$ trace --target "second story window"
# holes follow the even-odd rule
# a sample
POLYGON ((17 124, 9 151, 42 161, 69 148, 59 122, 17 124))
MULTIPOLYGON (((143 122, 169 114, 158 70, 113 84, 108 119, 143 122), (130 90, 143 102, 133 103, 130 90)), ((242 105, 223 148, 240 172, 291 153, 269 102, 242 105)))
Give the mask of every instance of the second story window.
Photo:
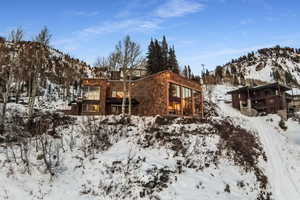
POLYGON ((84 86, 83 89, 83 94, 82 96, 84 100, 100 100, 100 86, 84 86))

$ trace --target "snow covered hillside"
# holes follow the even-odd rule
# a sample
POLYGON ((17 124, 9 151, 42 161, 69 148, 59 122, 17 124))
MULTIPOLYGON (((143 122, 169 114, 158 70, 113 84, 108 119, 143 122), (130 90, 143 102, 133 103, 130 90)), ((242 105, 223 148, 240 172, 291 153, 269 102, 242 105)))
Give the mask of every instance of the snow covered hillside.
POLYGON ((72 98, 74 91, 78 86, 81 78, 86 77, 91 77, 94 73, 92 68, 84 62, 74 58, 69 55, 63 53, 56 49, 43 45, 40 43, 28 41, 22 41, 15 43, 0 40, 0 88, 1 90, 0 101, 18 101, 20 97, 43 96, 53 96, 58 95, 61 99, 72 98))
POLYGON ((243 84, 255 81, 265 82, 276 82, 276 81, 297 86, 299 86, 300 82, 300 50, 296 49, 288 48, 289 47, 284 48, 277 46, 273 48, 260 49, 256 52, 249 53, 248 55, 235 59, 228 63, 222 66, 218 66, 213 73, 218 82, 230 82, 236 84, 243 84))
POLYGON ((279 126, 280 117, 273 115, 261 117, 245 117, 226 103, 229 97, 224 94, 232 87, 216 85, 213 89, 211 97, 212 103, 206 107, 206 119, 202 120, 190 119, 176 119, 157 117, 134 117, 130 118, 121 116, 81 117, 72 118, 49 111, 38 111, 31 129, 26 126, 26 108, 21 105, 9 104, 9 123, 13 126, 9 137, 0 137, 0 199, 18 200, 31 199, 57 200, 110 199, 123 199, 186 200, 209 199, 229 200, 252 199, 296 200, 300 199, 300 139, 299 135, 300 125, 296 118, 286 122, 287 130, 283 130, 279 126))

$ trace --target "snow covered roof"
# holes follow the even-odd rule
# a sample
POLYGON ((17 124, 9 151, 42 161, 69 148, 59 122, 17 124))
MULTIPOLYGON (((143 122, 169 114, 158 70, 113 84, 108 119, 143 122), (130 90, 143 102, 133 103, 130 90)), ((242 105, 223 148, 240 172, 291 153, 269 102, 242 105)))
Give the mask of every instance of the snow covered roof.
POLYGON ((287 92, 288 94, 296 96, 300 95, 300 89, 298 88, 292 88, 291 90, 287 92))
POLYGON ((244 92, 249 90, 253 91, 255 90, 259 90, 267 88, 271 88, 275 89, 279 87, 285 91, 291 90, 292 89, 286 86, 276 82, 277 83, 274 83, 263 85, 251 87, 249 86, 245 86, 232 91, 229 91, 228 94, 244 92))
POLYGON ((276 82, 274 83, 264 85, 258 86, 253 87, 252 90, 256 90, 268 88, 276 88, 281 87, 279 88, 283 89, 287 91, 292 89, 287 86, 276 82))

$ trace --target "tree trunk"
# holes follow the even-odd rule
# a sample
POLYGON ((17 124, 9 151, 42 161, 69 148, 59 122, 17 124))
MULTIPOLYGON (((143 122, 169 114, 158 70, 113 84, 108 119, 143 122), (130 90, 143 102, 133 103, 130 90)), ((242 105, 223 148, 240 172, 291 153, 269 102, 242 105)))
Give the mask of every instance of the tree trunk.
POLYGON ((38 78, 36 74, 33 79, 32 86, 32 91, 31 95, 29 99, 29 106, 28 104, 29 110, 29 117, 31 120, 33 113, 34 107, 36 95, 37 94, 38 78))
POLYGON ((126 85, 126 74, 124 69, 123 72, 123 91, 124 95, 123 93, 122 106, 122 115, 125 115, 125 111, 126 97, 127 92, 126 85))
POLYGON ((17 81, 17 85, 16 96, 16 103, 20 102, 19 101, 21 86, 21 81, 19 81, 21 80, 17 81))
POLYGON ((1 119, 0 128, 0 132, 1 134, 1 129, 4 130, 5 126, 6 109, 7 105, 7 95, 5 91, 5 94, 3 96, 3 103, 2 108, 1 119))
POLYGON ((130 117, 132 113, 132 105, 131 90, 131 73, 129 73, 129 77, 128 88, 128 113, 130 117))
POLYGON ((5 86, 5 90, 3 94, 3 101, 1 117, 0 129, 4 130, 5 126, 6 109, 8 100, 8 97, 10 89, 12 82, 12 69, 10 66, 9 76, 8 74, 8 79, 5 86))

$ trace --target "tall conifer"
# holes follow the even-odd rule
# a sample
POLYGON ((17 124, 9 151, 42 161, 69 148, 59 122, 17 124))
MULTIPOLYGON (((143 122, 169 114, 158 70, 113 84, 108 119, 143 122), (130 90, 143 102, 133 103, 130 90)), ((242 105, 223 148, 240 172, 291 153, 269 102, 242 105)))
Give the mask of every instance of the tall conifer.
POLYGON ((161 45, 162 59, 162 64, 163 68, 167 69, 165 68, 167 68, 168 60, 168 45, 166 39, 166 38, 164 35, 163 38, 161 45))
POLYGON ((146 69, 147 67, 147 73, 152 74, 154 70, 155 57, 154 52, 155 48, 153 40, 151 38, 151 41, 148 47, 147 58, 147 64, 146 69))
POLYGON ((175 53, 174 46, 173 48, 169 48, 166 40, 166 37, 164 35, 162 42, 159 42, 156 38, 153 42, 152 38, 148 47, 147 60, 147 70, 149 74, 157 73, 158 72, 169 69, 176 73, 179 73, 179 68, 175 53))
POLYGON ((174 46, 173 47, 169 49, 169 53, 168 66, 169 69, 176 73, 179 73, 179 67, 176 56, 174 46))

